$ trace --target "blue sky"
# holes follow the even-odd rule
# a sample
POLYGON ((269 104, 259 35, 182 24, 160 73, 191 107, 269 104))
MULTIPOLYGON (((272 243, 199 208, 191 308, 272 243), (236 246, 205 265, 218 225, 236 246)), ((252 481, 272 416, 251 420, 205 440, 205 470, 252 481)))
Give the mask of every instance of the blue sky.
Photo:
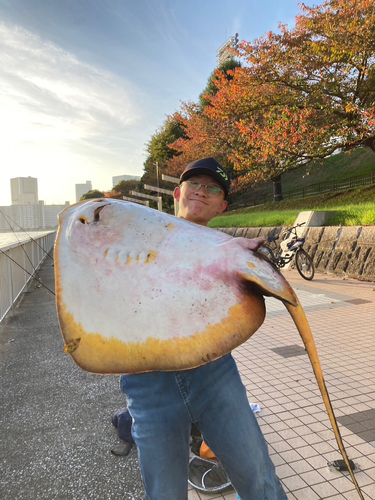
POLYGON ((168 115, 180 108, 180 101, 197 100, 216 64, 216 51, 226 39, 237 32, 240 40, 253 40, 268 31, 276 31, 278 22, 293 26, 295 17, 300 11, 296 0, 191 0, 187 2, 168 0, 0 0, 0 185, 1 205, 10 205, 10 177, 29 176, 38 178, 39 198, 50 204, 75 201, 74 185, 91 179, 94 189, 110 190, 112 176, 126 174, 142 175, 146 143, 168 115))

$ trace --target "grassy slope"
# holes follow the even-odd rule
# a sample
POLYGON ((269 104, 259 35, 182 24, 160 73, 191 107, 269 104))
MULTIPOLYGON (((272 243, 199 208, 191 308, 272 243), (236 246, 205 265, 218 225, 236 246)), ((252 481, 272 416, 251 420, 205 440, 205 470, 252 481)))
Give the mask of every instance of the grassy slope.
MULTIPOLYGON (((337 179, 343 179, 364 174, 375 170, 375 153, 368 148, 359 148, 352 151, 336 155, 319 162, 315 162, 308 166, 295 169, 282 175, 282 186, 284 192, 318 183, 328 182, 337 179)), ((267 193, 272 194, 273 190, 272 183, 260 187, 253 191, 258 192, 262 194, 267 193)), ((232 203, 239 203, 248 197, 248 193, 243 193, 236 196, 231 196, 232 203)))
POLYGON ((316 162, 311 165, 310 173, 306 176, 306 167, 286 173, 283 177, 283 186, 285 190, 289 190, 317 183, 348 178, 354 176, 361 175, 375 170, 375 153, 368 148, 358 148, 358 149, 330 157, 321 162, 316 162))
POLYGON ((262 206, 245 208, 224 214, 215 218, 210 224, 211 227, 256 227, 261 226, 265 227, 282 226, 292 226, 299 212, 312 210, 317 211, 331 211, 336 212, 329 220, 327 225, 375 225, 375 186, 369 186, 340 192, 330 193, 314 197, 267 204, 262 206))

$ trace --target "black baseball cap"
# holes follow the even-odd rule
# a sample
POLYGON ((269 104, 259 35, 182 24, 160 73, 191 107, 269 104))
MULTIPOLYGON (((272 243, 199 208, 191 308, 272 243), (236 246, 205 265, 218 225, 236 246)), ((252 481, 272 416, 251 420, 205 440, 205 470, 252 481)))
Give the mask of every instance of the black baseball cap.
POLYGON ((210 157, 211 158, 206 158, 195 161, 187 165, 180 177, 180 184, 185 181, 190 177, 194 175, 204 174, 209 176, 216 180, 220 185, 223 189, 225 194, 225 199, 228 195, 231 183, 230 175, 227 170, 218 163, 214 158, 210 157))

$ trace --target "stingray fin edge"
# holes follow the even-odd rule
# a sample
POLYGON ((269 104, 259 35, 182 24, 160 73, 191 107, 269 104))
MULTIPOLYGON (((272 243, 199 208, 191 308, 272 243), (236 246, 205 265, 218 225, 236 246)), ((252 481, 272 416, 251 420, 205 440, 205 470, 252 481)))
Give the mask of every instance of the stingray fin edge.
POLYGON ((246 282, 253 284, 263 295, 267 296, 271 296, 279 300, 292 306, 297 306, 298 302, 297 298, 293 290, 287 281, 282 278, 282 282, 280 287, 272 288, 265 283, 259 278, 253 274, 249 274, 242 272, 237 272, 238 277, 246 282))

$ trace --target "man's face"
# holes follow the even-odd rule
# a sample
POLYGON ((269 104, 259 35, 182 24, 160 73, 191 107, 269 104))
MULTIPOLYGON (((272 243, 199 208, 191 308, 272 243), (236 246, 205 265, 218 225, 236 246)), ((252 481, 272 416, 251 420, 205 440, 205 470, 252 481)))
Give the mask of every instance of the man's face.
MULTIPOLYGON (((217 214, 223 213, 227 206, 227 202, 224 198, 224 193, 222 190, 218 196, 208 196, 204 186, 201 186, 200 189, 192 188, 186 180, 179 186, 175 188, 174 195, 175 199, 179 202, 179 211, 178 216, 191 222, 206 226, 211 219, 217 214)), ((189 177, 188 181, 193 181, 204 184, 214 185, 221 189, 220 184, 216 182, 213 178, 207 175, 196 175, 189 177)))

